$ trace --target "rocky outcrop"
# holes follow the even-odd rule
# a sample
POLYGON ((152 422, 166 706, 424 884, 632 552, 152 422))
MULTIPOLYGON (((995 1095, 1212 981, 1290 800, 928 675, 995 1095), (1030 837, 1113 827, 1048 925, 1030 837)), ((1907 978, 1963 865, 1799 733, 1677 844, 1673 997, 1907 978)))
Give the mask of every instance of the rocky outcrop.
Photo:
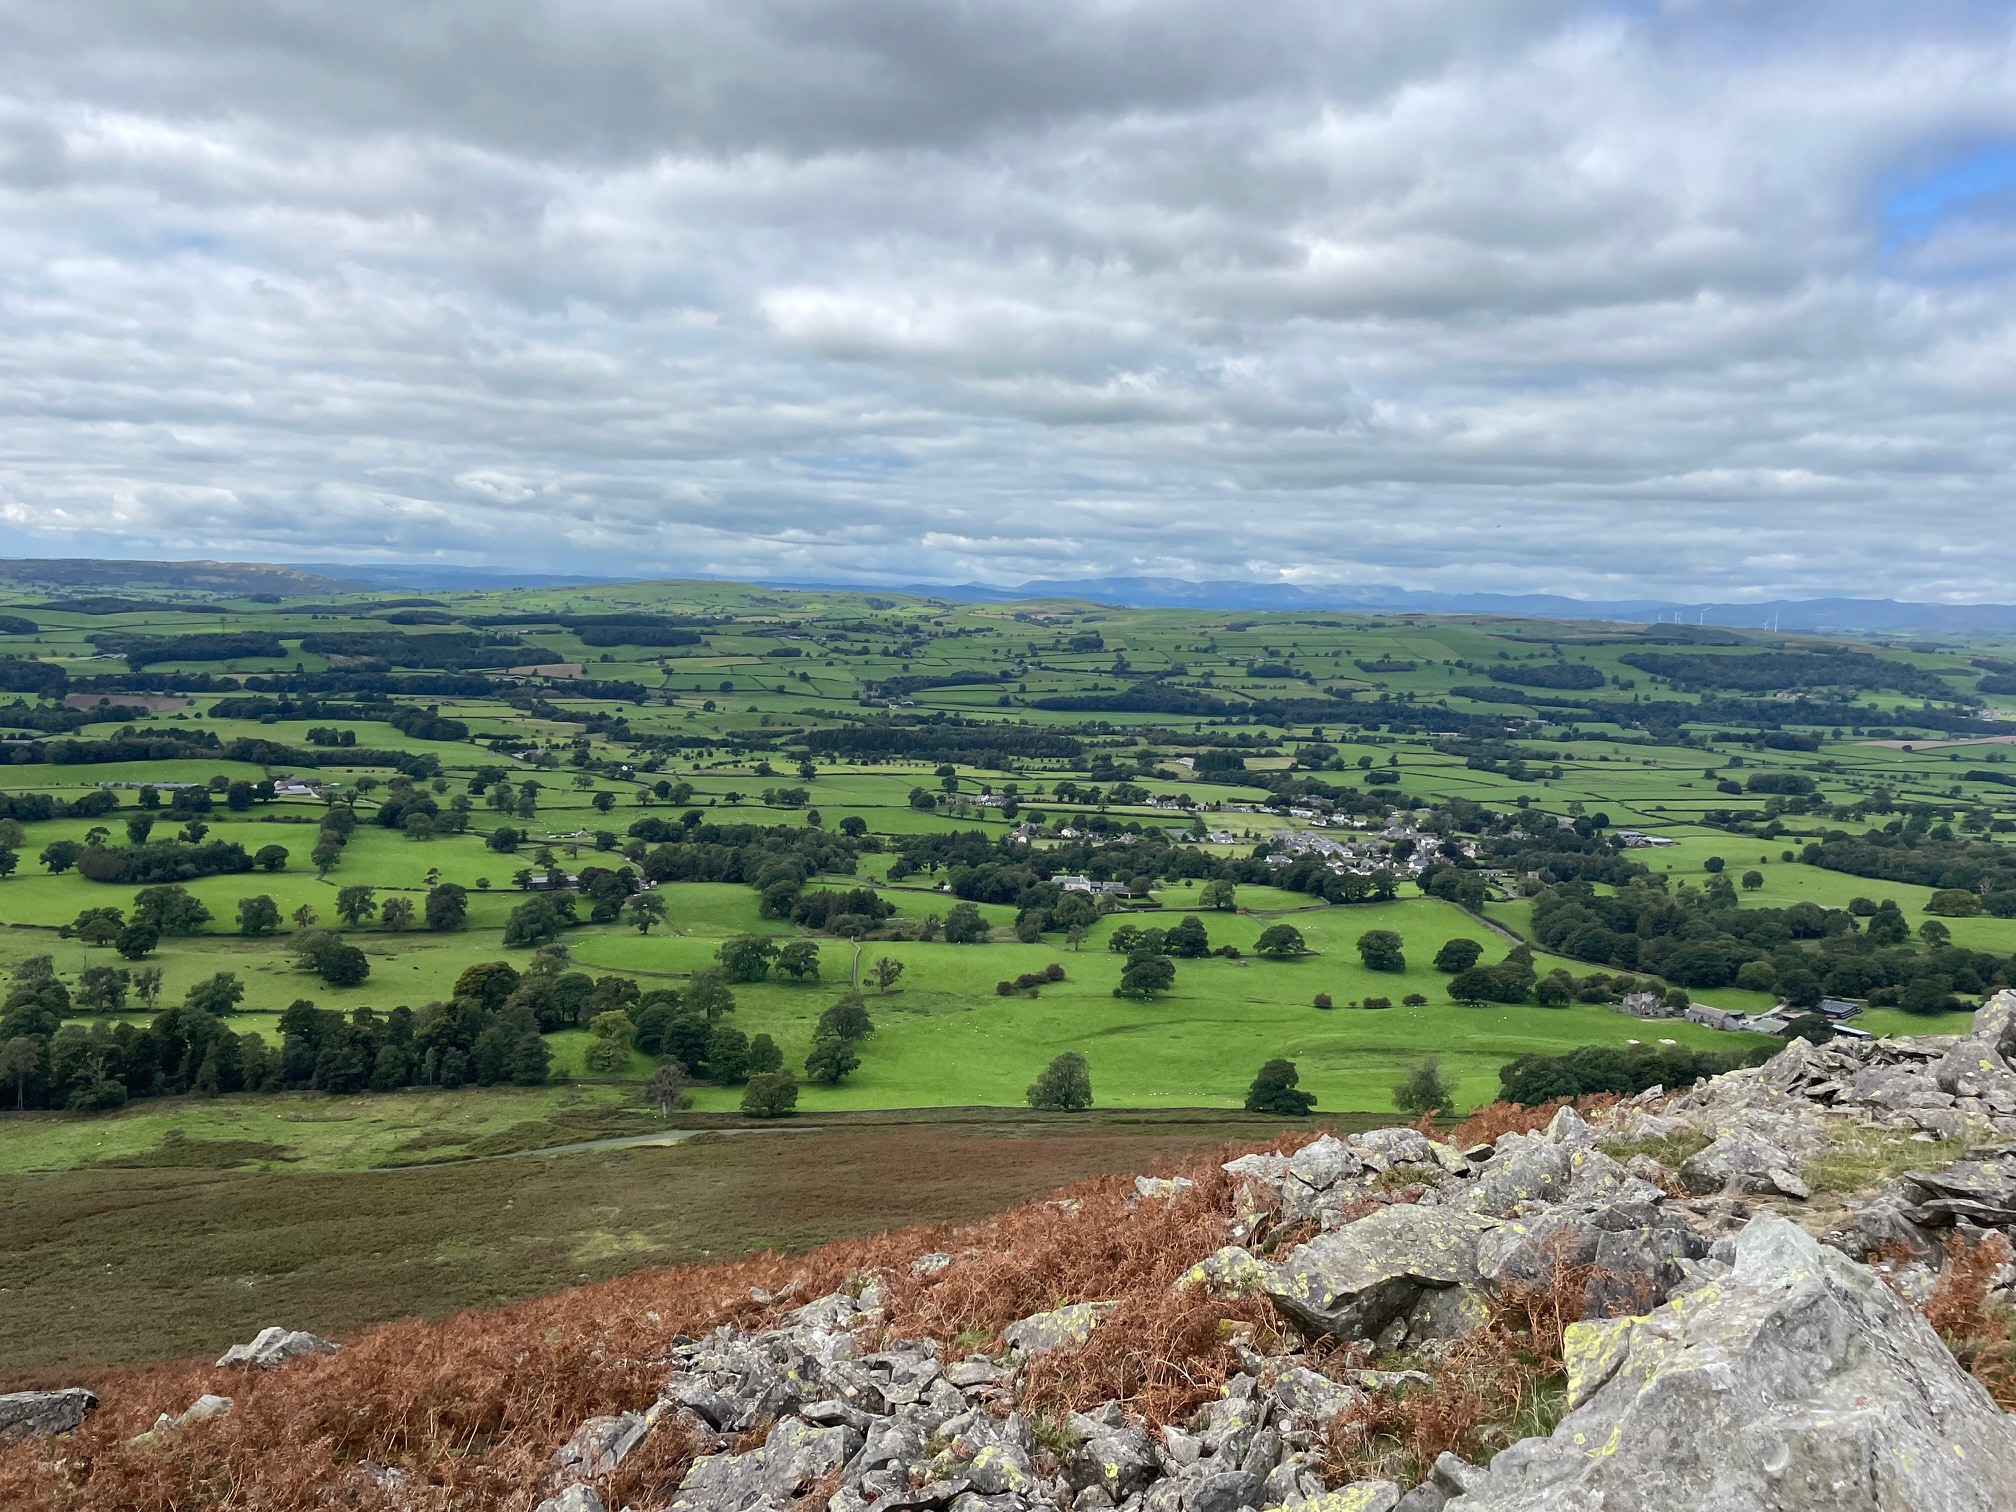
POLYGON ((0 1444, 71 1432, 81 1425, 86 1415, 98 1406, 98 1397, 84 1388, 68 1388, 52 1391, 29 1391, 0 1395, 0 1444))
POLYGON ((1791 1222, 1768 1214, 1752 1221, 1735 1240, 1728 1274, 1647 1314, 1574 1326, 1568 1335, 1570 1411, 1549 1437, 1524 1440, 1499 1454, 1466 1493, 1447 1502, 1448 1512, 1581 1512, 1600 1507, 1685 1508, 1695 1512, 1838 1512, 1992 1512, 2016 1498, 2016 1425, 1959 1366, 1927 1324, 1870 1271, 1821 1246, 1791 1222))
POLYGON ((215 1363, 220 1367, 251 1365, 263 1369, 270 1369, 302 1355, 337 1352, 338 1346, 311 1333, 269 1326, 248 1343, 232 1346, 215 1363))
POLYGON ((1483 1321, 1473 1290, 1482 1279, 1478 1251, 1486 1235, 1498 1226, 1498 1219, 1441 1207, 1391 1206, 1300 1246, 1268 1274, 1261 1287, 1284 1315, 1308 1336, 1371 1341, 1385 1349, 1466 1332, 1483 1321))

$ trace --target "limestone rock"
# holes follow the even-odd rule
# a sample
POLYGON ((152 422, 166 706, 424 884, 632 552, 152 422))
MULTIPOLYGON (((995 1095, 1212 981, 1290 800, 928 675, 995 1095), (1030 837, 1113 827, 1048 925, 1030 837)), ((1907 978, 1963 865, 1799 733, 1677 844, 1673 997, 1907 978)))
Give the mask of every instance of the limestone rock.
POLYGON ((845 1463, 862 1445, 862 1435, 847 1427, 819 1428, 794 1418, 778 1422, 763 1446, 744 1453, 706 1456, 692 1463, 669 1512, 748 1512, 787 1505, 810 1490, 823 1476, 845 1463))
POLYGON ((1207 1287, 1222 1295, 1246 1295, 1258 1287, 1267 1274, 1268 1265, 1245 1248, 1228 1244, 1189 1269, 1175 1284, 1178 1290, 1207 1287))
POLYGON ((1003 1341, 1022 1357, 1031 1357, 1085 1342, 1101 1320, 1117 1303, 1074 1303, 1051 1311, 1036 1314, 1008 1325, 1002 1332, 1003 1341))
POLYGON ((1571 1410, 1549 1437, 1524 1440, 1499 1453, 1447 1512, 1587 1512, 1601 1506, 1641 1512, 1988 1512, 2016 1504, 2016 1426, 1952 1358, 1926 1323, 1871 1273, 1773 1214, 1753 1219, 1735 1240, 1733 1265, 1725 1280, 1676 1298, 1647 1316, 1572 1326, 1568 1341, 1571 1410))
POLYGON ((1437 1292, 1472 1286, 1481 1279, 1477 1253, 1483 1236, 1498 1225, 1495 1219, 1442 1207, 1391 1206, 1295 1248, 1266 1278, 1262 1287, 1286 1316, 1309 1337, 1384 1340, 1398 1325, 1404 1337, 1445 1335, 1450 1321, 1439 1313, 1427 1327, 1409 1327, 1410 1316, 1437 1292))
POLYGON ((98 1407, 98 1398, 85 1388, 68 1388, 52 1391, 30 1391, 0 1395, 0 1444, 70 1432, 80 1426, 86 1414, 98 1407))
POLYGON ((248 1343, 232 1346, 215 1362, 218 1367, 253 1365, 262 1369, 274 1368, 290 1359, 309 1354, 337 1352, 338 1346, 309 1332, 288 1330, 277 1326, 268 1326, 248 1343))

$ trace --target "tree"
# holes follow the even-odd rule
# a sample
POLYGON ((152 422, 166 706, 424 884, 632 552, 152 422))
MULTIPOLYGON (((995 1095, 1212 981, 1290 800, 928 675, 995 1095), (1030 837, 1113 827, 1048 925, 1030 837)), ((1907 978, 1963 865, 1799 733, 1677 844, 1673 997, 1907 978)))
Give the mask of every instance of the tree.
POLYGON ((646 1084, 646 1095, 661 1116, 668 1117, 691 1103, 691 1097, 686 1091, 686 1076, 679 1065, 672 1061, 664 1061, 655 1068, 646 1084))
POLYGON ((278 929, 282 921, 281 912, 276 902, 268 895, 253 895, 239 899, 237 906, 237 916, 241 935, 253 937, 264 935, 278 929))
POLYGON ((1138 953, 1130 957, 1112 994, 1117 997, 1147 1000, 1171 989, 1175 980, 1175 968, 1171 959, 1158 954, 1138 953))
POLYGON ((83 848, 76 841, 59 840, 51 843, 43 849, 38 859, 52 874, 66 871, 74 865, 83 848))
POLYGON ((378 911, 374 888, 367 885, 345 886, 339 890, 335 906, 338 914, 345 922, 354 927, 360 925, 364 919, 375 916, 378 911))
POLYGON ((1451 975, 1460 974, 1476 965, 1483 955, 1483 945, 1472 939, 1460 937, 1448 940, 1438 951, 1432 964, 1436 970, 1451 975))
POLYGON ((291 912, 289 916, 297 931, 305 931, 314 927, 318 916, 311 905, 304 903, 291 912))
POLYGON ((795 1111, 798 1098, 798 1085, 790 1073, 781 1071, 752 1076, 745 1089, 740 1109, 749 1116, 768 1119, 787 1116, 795 1111))
POLYGON ((874 1025, 860 996, 850 992, 839 999, 823 1012, 815 1027, 815 1037, 830 1036, 851 1042, 863 1039, 873 1034, 874 1025))
POLYGON ((131 973, 131 981, 134 994, 150 1011, 158 1001, 163 982, 162 968, 149 966, 136 969, 131 973))
POLYGON ((596 792, 591 799, 591 804, 598 813, 607 814, 612 810, 616 803, 616 796, 613 792, 605 791, 596 792))
POLYGON ((1822 1015, 1808 1012, 1795 1015, 1780 1036, 1788 1042, 1795 1039, 1804 1039, 1816 1046, 1823 1045, 1837 1037, 1834 1024, 1822 1015))
POLYGON ((623 912, 629 923, 641 934, 646 936, 654 925, 665 923, 669 909, 664 896, 659 891, 645 891, 632 895, 624 906, 623 912))
POLYGON ((1031 1108, 1050 1111, 1082 1111, 1093 1105, 1093 1092, 1087 1062, 1081 1054, 1069 1051, 1054 1058, 1026 1091, 1026 1101, 1031 1108))
POLYGON ((879 992, 887 994, 905 970, 905 962, 883 955, 876 960, 871 968, 871 975, 879 992))
POLYGON ((768 1033, 759 1033, 752 1038, 749 1045, 747 1059, 747 1069, 752 1076, 773 1073, 782 1069, 783 1057, 781 1049, 768 1033))
POLYGON ((587 1026, 596 1041, 584 1057, 589 1068, 606 1074, 619 1070, 627 1060, 636 1026, 626 1013, 611 1010, 596 1014, 587 1026))
POLYGON ((1401 1112, 1418 1118, 1434 1111, 1449 1111, 1454 1105, 1454 1091, 1441 1078, 1438 1059, 1432 1056, 1423 1060, 1393 1090, 1394 1107, 1401 1112))
POLYGON ((131 980, 130 974, 126 970, 109 966, 92 966, 80 973, 75 994, 76 1006, 87 1011, 106 1013, 114 1013, 123 1010, 131 980))
POLYGON ((1948 888, 1935 891, 1923 907, 1927 913, 1951 917, 1971 917, 1980 915, 1983 911, 1983 903, 1979 894, 1968 889, 1948 888))
POLYGON ((860 1057, 853 1041, 828 1035, 816 1036, 805 1063, 807 1078, 816 1084, 830 1086, 835 1085, 860 1065, 860 1057))
POLYGON ((737 936, 725 942, 717 949, 716 958, 729 981, 737 983, 753 983, 767 980, 772 963, 778 954, 778 946, 769 936, 750 933, 737 936))
POLYGON ((707 968, 691 973, 683 1000, 684 1008, 712 1023, 723 1014, 735 1012, 736 1004, 724 973, 715 968, 707 968))
POLYGON ((163 936, 184 936, 196 934, 213 919, 210 910, 178 883, 142 889, 134 898, 133 922, 150 926, 163 936))
POLYGON ((218 973, 189 987, 185 995, 184 1006, 189 1009, 221 1017, 234 1013, 245 994, 245 988, 241 980, 233 973, 227 971, 218 973))
POLYGON ((1752 869, 1744 872, 1740 880, 1741 887, 1746 891, 1756 891, 1763 887, 1765 880, 1764 875, 1758 870, 1752 869))
POLYGON ((521 983, 520 973, 506 962, 494 961, 474 964, 464 970, 455 981, 452 991, 454 999, 475 1002, 487 1011, 493 1012, 500 1008, 521 983))
POLYGON ((1250 1086, 1244 1102, 1245 1111, 1293 1117, 1306 1116, 1316 1105, 1315 1095, 1298 1090, 1299 1074, 1294 1063, 1284 1058, 1276 1058, 1265 1062, 1250 1086))
POLYGON ((1168 955, 1180 958, 1200 958, 1209 954, 1210 946, 1206 929, 1201 920, 1193 915, 1187 915, 1177 924, 1169 929, 1164 938, 1163 949, 1168 955))
POLYGON ((820 973, 819 944, 813 940, 800 938, 789 941, 780 948, 774 966, 776 971, 797 981, 818 981, 820 973))
POLYGON ((1306 953, 1307 949, 1303 936, 1296 927, 1286 924, 1275 924, 1265 929, 1254 946, 1255 954, 1277 959, 1296 957, 1306 953))
POLYGON ((277 844, 269 844, 259 848, 253 855, 254 864, 260 869, 269 873, 277 873, 285 869, 290 853, 286 848, 277 844))
POLYGON ((114 941, 114 948, 120 956, 130 960, 141 960, 159 945, 160 931, 150 924, 135 922, 121 930, 114 941))
POLYGON ((25 1092, 28 1082, 41 1074, 43 1058, 43 1045, 40 1039, 27 1035, 16 1035, 0 1045, 0 1078, 13 1081, 17 1099, 17 1111, 25 1109, 25 1092))
POLYGON ((415 916, 415 909, 411 900, 402 896, 395 896, 382 903, 380 910, 380 923, 386 929, 396 932, 405 930, 412 922, 415 916))
POLYGON ((1402 938, 1396 931, 1377 929, 1366 932, 1357 939, 1356 947, 1366 969, 1383 972, 1400 972, 1406 970, 1402 938))
POLYGON ((95 907, 82 910, 67 928, 67 933, 83 942, 88 948, 112 944, 127 926, 122 910, 109 907, 95 907))
POLYGON ((467 890, 457 884, 443 883, 431 887, 424 902, 423 911, 426 928, 435 931, 453 931, 464 927, 467 913, 467 890))
POLYGON ((1222 911, 1236 911, 1237 905, 1235 884, 1229 879, 1214 879, 1204 884, 1199 896, 1199 906, 1207 910, 1222 911))
POLYGON ((992 931, 975 903, 961 902, 949 910, 944 922, 944 939, 949 944, 963 944, 984 942, 992 931))
POLYGON ((537 894, 516 906, 508 916, 503 939, 505 946, 542 946, 552 942, 577 922, 574 911, 574 897, 570 894, 537 894))

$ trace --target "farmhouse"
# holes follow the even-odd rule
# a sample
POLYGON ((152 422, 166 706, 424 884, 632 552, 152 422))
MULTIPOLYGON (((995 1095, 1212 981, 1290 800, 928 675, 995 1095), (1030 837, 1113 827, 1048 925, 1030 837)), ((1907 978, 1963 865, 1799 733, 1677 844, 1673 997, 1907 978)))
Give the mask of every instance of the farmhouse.
POLYGON ((1748 1027, 1746 1015, 1740 1011, 1719 1009, 1703 1004, 1692 1004, 1681 1014, 1686 1020, 1711 1028, 1721 1030, 1736 1030, 1748 1027))
POLYGON ((1086 876, 1071 874, 1059 874, 1052 879, 1065 891, 1084 893, 1095 897, 1112 896, 1129 896, 1130 890, 1125 883, 1114 881, 1096 881, 1086 876))

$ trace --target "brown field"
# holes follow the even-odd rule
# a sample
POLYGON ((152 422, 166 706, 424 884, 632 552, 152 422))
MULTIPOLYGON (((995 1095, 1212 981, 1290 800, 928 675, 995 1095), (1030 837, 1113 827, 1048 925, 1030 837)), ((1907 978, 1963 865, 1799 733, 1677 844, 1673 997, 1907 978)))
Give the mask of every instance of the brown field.
POLYGON ((775 1250, 800 1251, 833 1239, 920 1223, 968 1221, 1095 1172, 1146 1170, 1158 1157, 1264 1131, 1279 1123, 1235 1114, 1191 1122, 1092 1114, 1076 1119, 900 1124, 746 1136, 705 1136, 683 1144, 373 1172, 104 1169, 0 1177, 0 1391, 82 1375, 111 1364, 210 1355, 274 1322, 333 1335, 402 1317, 440 1318, 458 1309, 496 1305, 648 1268, 775 1250))

